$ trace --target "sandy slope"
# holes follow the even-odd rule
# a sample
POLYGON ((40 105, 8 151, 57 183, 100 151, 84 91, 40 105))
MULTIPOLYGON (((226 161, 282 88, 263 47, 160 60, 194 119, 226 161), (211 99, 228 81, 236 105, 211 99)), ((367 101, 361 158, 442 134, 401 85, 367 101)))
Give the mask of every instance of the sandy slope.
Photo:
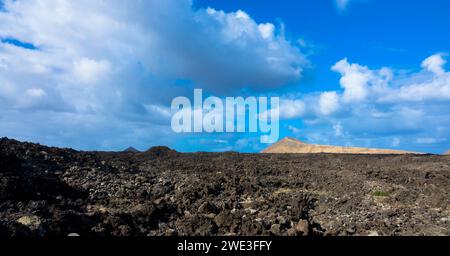
POLYGON ((263 150, 262 153, 319 153, 327 153, 350 154, 421 154, 416 152, 403 151, 393 150, 379 149, 365 148, 349 147, 331 146, 319 145, 307 144, 295 139, 291 138, 286 138, 263 150))

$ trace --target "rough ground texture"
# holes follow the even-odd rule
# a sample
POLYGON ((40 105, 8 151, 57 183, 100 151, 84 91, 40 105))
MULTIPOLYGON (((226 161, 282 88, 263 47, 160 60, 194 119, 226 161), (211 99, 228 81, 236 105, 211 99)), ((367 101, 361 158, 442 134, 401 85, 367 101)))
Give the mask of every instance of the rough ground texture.
POLYGON ((0 235, 39 236, 64 236, 73 233, 85 236, 210 235, 450 235, 449 213, 450 183, 450 157, 425 155, 335 155, 331 154, 291 155, 284 154, 270 155, 246 155, 234 153, 210 154, 181 154, 163 147, 155 148, 143 153, 91 153, 53 148, 0 139, 0 235))

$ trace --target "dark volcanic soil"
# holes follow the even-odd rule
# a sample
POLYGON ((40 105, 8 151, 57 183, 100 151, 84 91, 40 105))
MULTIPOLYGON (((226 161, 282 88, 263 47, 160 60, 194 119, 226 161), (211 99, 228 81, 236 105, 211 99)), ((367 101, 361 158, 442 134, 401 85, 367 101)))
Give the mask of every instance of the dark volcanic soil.
POLYGON ((428 156, 334 155, 330 154, 306 155, 252 155, 233 153, 211 154, 207 153, 191 154, 181 154, 163 147, 155 148, 143 153, 133 152, 122 153, 78 152, 73 150, 52 148, 4 139, 0 139, 0 235, 41 236, 64 236, 74 233, 85 236, 221 235, 450 235, 449 213, 450 183, 450 156, 428 156))

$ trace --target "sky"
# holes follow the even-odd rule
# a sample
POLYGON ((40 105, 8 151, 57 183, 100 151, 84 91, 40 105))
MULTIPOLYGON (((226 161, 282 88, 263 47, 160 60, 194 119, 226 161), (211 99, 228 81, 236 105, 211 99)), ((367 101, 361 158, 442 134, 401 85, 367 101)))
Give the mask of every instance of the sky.
POLYGON ((402 0, 321 0, 313 1, 185 0, 149 1, 127 0, 27 0, 0 0, 0 136, 60 147, 69 147, 81 150, 122 150, 130 146, 143 150, 155 145, 165 145, 184 152, 203 151, 226 151, 257 152, 268 146, 260 143, 260 134, 249 133, 177 134, 171 130, 171 101, 178 96, 192 98, 194 88, 202 88, 205 94, 219 97, 280 96, 280 137, 293 137, 308 143, 398 149, 434 153, 441 153, 450 149, 450 19, 450 2, 445 0, 410 1, 402 0))

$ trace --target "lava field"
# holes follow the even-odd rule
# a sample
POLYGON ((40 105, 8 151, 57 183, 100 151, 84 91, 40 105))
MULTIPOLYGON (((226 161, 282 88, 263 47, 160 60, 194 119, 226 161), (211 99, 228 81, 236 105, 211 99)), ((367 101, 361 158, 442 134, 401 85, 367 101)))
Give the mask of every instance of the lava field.
POLYGON ((277 236, 422 235, 450 235, 450 156, 426 155, 356 155, 334 154, 241 154, 232 152, 222 153, 179 153, 164 147, 157 147, 144 152, 81 152, 69 149, 52 148, 34 144, 5 139, 0 139, 0 236, 62 236, 75 235, 92 237, 99 236, 178 236, 195 235, 208 236, 273 235, 277 236))

